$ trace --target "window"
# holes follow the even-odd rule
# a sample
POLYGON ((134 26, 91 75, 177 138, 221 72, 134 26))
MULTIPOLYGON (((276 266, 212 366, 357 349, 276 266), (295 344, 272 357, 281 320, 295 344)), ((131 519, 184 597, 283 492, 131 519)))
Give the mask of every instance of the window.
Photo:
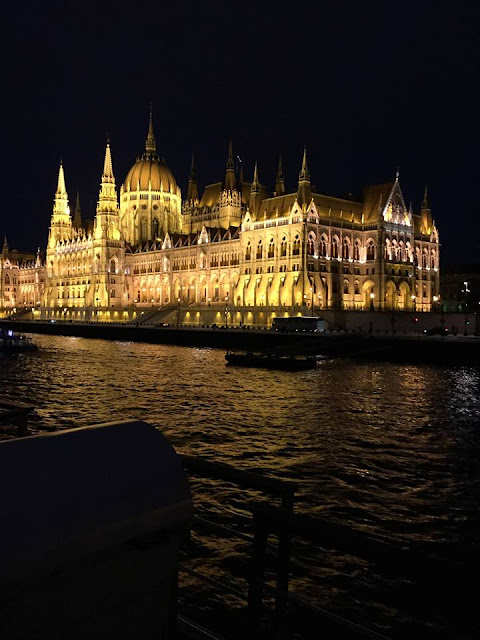
POLYGON ((331 255, 333 259, 338 258, 338 240, 335 236, 332 241, 332 251, 331 255))
POLYGON ((270 241, 268 249, 268 258, 274 258, 275 254, 275 247, 273 237, 270 241))
POLYGON ((287 243, 286 238, 285 236, 282 240, 281 245, 280 255, 281 257, 285 257, 287 254, 287 243))
POLYGON ((263 255, 263 248, 261 238, 258 242, 256 254, 256 259, 262 259, 263 255))
POLYGON ((322 257, 326 257, 327 244, 327 240, 323 235, 320 241, 320 256, 322 257))
POLYGON ((314 255, 314 242, 312 237, 311 236, 308 238, 308 242, 307 249, 308 255, 314 255))
POLYGON ((360 282, 357 280, 355 280, 354 285, 354 291, 355 295, 359 295, 360 293, 360 282))
POLYGON ((293 245, 292 255, 300 255, 300 240, 299 235, 296 235, 294 240, 293 245))
POLYGON ((344 294, 349 294, 349 282, 346 278, 345 280, 344 278, 343 289, 344 294))
POLYGON ((350 256, 349 246, 349 242, 348 238, 345 238, 343 242, 342 254, 342 258, 346 260, 348 260, 350 256))
POLYGON ((356 262, 357 261, 360 259, 360 246, 358 240, 356 240, 353 249, 353 258, 356 262))
POLYGON ((373 241, 369 241, 369 243, 367 245, 367 254, 366 256, 367 260, 374 260, 375 258, 375 246, 373 241))
POLYGON ((250 260, 251 258, 251 245, 250 241, 249 241, 246 248, 245 255, 245 260, 250 260))

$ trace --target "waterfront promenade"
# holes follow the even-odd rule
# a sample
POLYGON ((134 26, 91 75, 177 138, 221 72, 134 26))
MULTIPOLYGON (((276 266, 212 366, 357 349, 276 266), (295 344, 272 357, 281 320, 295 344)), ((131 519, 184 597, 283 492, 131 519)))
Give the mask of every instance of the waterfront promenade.
POLYGON ((343 331, 314 334, 280 333, 269 329, 210 327, 162 327, 142 326, 108 323, 85 323, 26 321, 5 321, 18 332, 71 336, 121 341, 228 349, 249 349, 257 350, 274 349, 290 351, 294 353, 313 353, 327 357, 344 357, 410 363, 425 363, 453 365, 480 365, 480 336, 449 335, 443 338, 439 336, 425 336, 421 334, 343 331))

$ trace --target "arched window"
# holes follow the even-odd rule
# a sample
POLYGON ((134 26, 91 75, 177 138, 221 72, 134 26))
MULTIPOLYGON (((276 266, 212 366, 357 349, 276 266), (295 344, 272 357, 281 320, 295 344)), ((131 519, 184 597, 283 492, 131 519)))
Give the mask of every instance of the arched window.
POLYGON ((367 260, 374 260, 375 258, 375 245, 373 241, 374 240, 370 240, 367 245, 367 249, 366 256, 367 260))
POLYGON ((336 258, 338 258, 338 238, 336 237, 335 236, 332 240, 332 246, 331 257, 335 259, 336 258))
POLYGON ((342 253, 342 258, 346 260, 348 260, 350 256, 349 246, 349 242, 348 238, 345 238, 343 242, 342 253))
POLYGON ((353 258, 356 262, 357 261, 360 259, 360 244, 358 240, 356 240, 353 247, 353 258))
POLYGON ((320 242, 320 256, 322 257, 326 257, 327 251, 327 240, 325 236, 322 236, 320 242))
POLYGON ((280 255, 281 257, 285 257, 287 254, 287 242, 286 237, 283 237, 282 241, 281 242, 281 250, 280 255))
POLYGON ((116 262, 113 258, 110 263, 110 272, 111 274, 115 274, 116 272, 116 262))
POLYGON ((144 241, 148 239, 147 228, 147 222, 146 218, 142 218, 140 224, 140 240, 144 241))
POLYGON ((436 265, 435 255, 435 251, 433 250, 432 249, 431 258, 431 263, 430 265, 432 269, 434 269, 436 265))
POLYGON ((293 244, 292 256, 293 255, 295 256, 300 254, 300 239, 298 233, 295 237, 293 244))
POLYGON ((314 255, 314 241, 312 236, 309 236, 308 240, 307 251, 309 256, 314 255))
POLYGON ((245 260, 251 260, 251 244, 249 240, 245 251, 245 260))
POLYGON ((263 255, 263 250, 262 241, 261 239, 258 241, 256 255, 256 259, 262 259, 263 255))
POLYGON ((346 278, 345 280, 344 278, 343 289, 344 294, 348 294, 349 292, 349 282, 346 278))
POLYGON ((355 295, 359 295, 361 290, 360 289, 360 282, 357 280, 355 280, 354 285, 354 291, 355 295))
POLYGON ((275 247, 274 240, 275 239, 271 238, 268 249, 268 258, 274 258, 275 254, 275 247))
POLYGON ((10 285, 10 278, 9 274, 5 274, 5 283, 6 285, 10 285))
POLYGON ((159 222, 157 218, 154 218, 152 222, 152 225, 153 237, 156 238, 159 236, 159 222))
POLYGON ((427 263, 428 251, 427 249, 424 249, 424 251, 422 255, 422 267, 425 268, 427 267, 427 263))

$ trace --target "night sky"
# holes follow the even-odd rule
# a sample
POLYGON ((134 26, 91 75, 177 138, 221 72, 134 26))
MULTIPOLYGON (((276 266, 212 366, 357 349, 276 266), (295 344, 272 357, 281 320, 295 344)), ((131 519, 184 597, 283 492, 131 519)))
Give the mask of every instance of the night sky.
POLYGON ((2 7, 2 86, 3 198, 0 216, 0 235, 6 233, 10 246, 27 251, 45 247, 60 156, 63 160, 71 207, 79 188, 84 216, 93 217, 108 132, 111 142, 116 181, 118 188, 137 155, 143 152, 150 100, 153 104, 158 153, 164 156, 185 194, 191 155, 195 150, 200 186, 222 179, 229 137, 243 163, 246 179, 250 179, 254 161, 258 160, 260 181, 272 187, 279 153, 283 155, 288 188, 295 189, 303 146, 307 145, 312 181, 321 193, 359 193, 363 186, 393 180, 398 165, 404 198, 418 209, 426 182, 443 249, 443 264, 480 262, 480 212, 478 203, 479 89, 479 17, 478 3, 418 1, 378 2, 290 3, 214 2, 91 3, 15 2, 2 7))

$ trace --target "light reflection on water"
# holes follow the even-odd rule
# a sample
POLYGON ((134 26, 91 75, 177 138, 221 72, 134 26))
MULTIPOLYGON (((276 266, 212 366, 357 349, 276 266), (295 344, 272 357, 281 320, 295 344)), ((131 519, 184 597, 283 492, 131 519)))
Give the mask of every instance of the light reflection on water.
MULTIPOLYGON (((56 429, 126 418, 140 418, 155 424, 179 450, 300 483, 296 509, 399 540, 462 542, 478 519, 479 495, 478 457, 480 446, 480 375, 478 370, 330 361, 309 372, 291 373, 226 367, 223 351, 50 336, 35 336, 41 351, 14 359, 0 359, 0 380, 3 397, 33 404, 37 408, 33 429, 56 429)), ((300 555, 311 569, 292 581, 296 590, 334 608, 340 600, 353 617, 358 611, 355 604, 344 601, 351 597, 351 583, 338 582, 338 576, 352 573, 352 560, 335 556, 330 566, 323 555, 320 563, 315 551, 299 545, 300 555)), ((200 503, 207 502, 215 509, 238 500, 238 491, 227 487, 220 500, 217 488, 207 482, 196 485, 200 503)), ((372 615, 387 620, 403 616, 377 607, 372 615)), ((231 551, 220 545, 216 551, 220 563, 231 551)), ((360 577, 368 585, 368 577, 360 577)))

